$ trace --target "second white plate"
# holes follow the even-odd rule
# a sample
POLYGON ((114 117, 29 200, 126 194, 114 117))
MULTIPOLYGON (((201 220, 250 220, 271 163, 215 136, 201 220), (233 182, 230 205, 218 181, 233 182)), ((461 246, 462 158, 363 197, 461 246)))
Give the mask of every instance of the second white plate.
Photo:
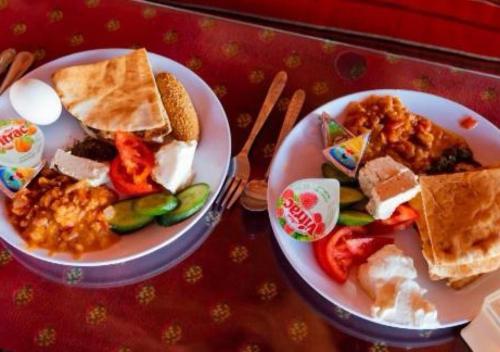
MULTIPOLYGON (((198 113, 201 127, 201 137, 195 156, 193 167, 195 175, 194 183, 205 182, 210 186, 211 195, 206 205, 195 215, 181 223, 167 228, 152 224, 129 235, 123 236, 119 242, 104 250, 86 253, 80 258, 75 260, 69 253, 57 253, 50 255, 45 249, 28 249, 26 243, 7 220, 5 207, 4 196, 0 194, 0 236, 12 246, 21 251, 42 260, 59 264, 81 266, 96 266, 116 264, 141 257, 171 243, 190 229, 209 209, 221 187, 227 173, 231 150, 231 140, 230 131, 225 111, 210 87, 197 75, 186 67, 168 58, 152 53, 147 53, 154 73, 165 71, 173 73, 185 86, 198 113)), ((131 50, 127 49, 99 49, 69 55, 50 62, 29 73, 26 77, 39 79, 51 84, 50 77, 57 69, 73 65, 91 63, 126 54, 131 50)), ((42 127, 46 142, 44 158, 50 161, 56 149, 65 147, 84 134, 79 123, 65 110, 57 122, 49 126, 42 127)), ((10 105, 7 92, 0 97, 0 118, 10 118, 18 116, 10 105)))
MULTIPOLYGON (((326 112, 342 121, 342 113, 349 102, 361 100, 371 95, 389 95, 398 96, 411 111, 427 117, 447 129, 464 136, 474 153, 475 158, 485 166, 500 162, 500 130, 483 117, 471 110, 455 102, 436 96, 420 92, 401 90, 374 90, 349 95, 334 100, 316 109, 302 120, 287 137, 276 155, 271 168, 268 193, 269 214, 273 231, 281 249, 292 266, 305 281, 325 298, 354 314, 374 322, 381 323, 370 316, 370 308, 372 301, 358 285, 355 275, 356 270, 352 271, 348 281, 342 285, 336 283, 323 272, 316 261, 310 244, 294 240, 283 231, 277 221, 274 210, 277 198, 285 187, 295 180, 312 177, 321 177, 321 164, 325 161, 321 153, 323 147, 320 132, 318 117, 322 112, 326 112), (478 125, 472 130, 466 130, 460 127, 457 121, 465 115, 470 115, 478 121, 478 125)), ((428 290, 427 298, 437 306, 438 318, 443 328, 462 324, 472 319, 479 310, 484 297, 500 287, 500 272, 491 273, 482 277, 463 289, 457 291, 446 286, 443 281, 431 281, 427 272, 427 265, 421 253, 421 245, 419 237, 415 230, 411 229, 395 234, 396 245, 413 258, 418 274, 418 283, 428 290)), ((387 325, 402 328, 408 328, 400 325, 383 323, 387 325)))

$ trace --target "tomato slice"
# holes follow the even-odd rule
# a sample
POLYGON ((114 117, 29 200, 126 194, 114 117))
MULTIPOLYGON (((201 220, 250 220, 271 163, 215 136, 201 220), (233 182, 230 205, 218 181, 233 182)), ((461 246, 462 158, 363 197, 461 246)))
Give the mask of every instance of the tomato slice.
POLYGON ((357 238, 351 238, 346 240, 346 246, 353 255, 356 263, 360 264, 366 261, 366 259, 385 245, 394 243, 394 239, 389 237, 359 237, 357 238))
POLYGON ((413 221, 417 219, 418 218, 418 214, 413 208, 408 205, 403 204, 398 206, 393 214, 389 219, 384 220, 380 221, 384 224, 389 225, 394 225, 409 221, 413 221))
POLYGON ((367 227, 358 227, 338 226, 327 236, 317 241, 313 242, 313 249, 315 257, 320 267, 332 278, 339 283, 344 283, 347 279, 350 269, 355 265, 362 263, 372 254, 382 247, 395 241, 391 238, 387 237, 365 237, 367 231, 367 227))
POLYGON ((137 195, 151 193, 159 188, 151 181, 150 177, 154 164, 154 154, 143 141, 132 133, 124 132, 117 132, 115 136, 115 144, 118 151, 118 156, 112 161, 110 169, 110 177, 116 189, 120 192, 129 195, 137 195))
POLYGON ((313 250, 316 260, 321 268, 325 273, 331 277, 334 275, 328 263, 327 257, 326 246, 329 240, 329 236, 327 236, 317 241, 313 242, 313 250))
POLYGON ((117 132, 115 136, 115 144, 121 160, 127 174, 131 175, 135 183, 143 183, 151 173, 154 165, 154 154, 141 139, 131 133, 125 132, 117 132))
POLYGON ((116 158, 112 160, 110 167, 110 177, 113 184, 117 191, 124 194, 131 195, 140 195, 150 193, 158 190, 158 186, 147 179, 142 182, 136 182, 131 175, 127 172, 126 168, 123 164, 121 159, 118 155, 116 158))
POLYGON ((397 231, 406 229, 410 227, 414 224, 415 221, 413 220, 408 220, 395 225, 393 225, 394 231, 397 231))
POLYGON ((353 258, 345 243, 345 239, 352 236, 352 231, 347 227, 336 229, 326 247, 326 256, 327 262, 332 273, 332 277, 339 283, 344 283, 347 279, 350 268, 353 262, 353 258))
POLYGON ((347 279, 348 274, 354 259, 353 254, 351 253, 346 245, 346 239, 352 238, 354 232, 355 234, 361 235, 366 233, 366 229, 362 227, 349 227, 337 226, 332 233, 318 241, 313 242, 314 253, 320 267, 331 277, 336 281, 343 284, 347 279))

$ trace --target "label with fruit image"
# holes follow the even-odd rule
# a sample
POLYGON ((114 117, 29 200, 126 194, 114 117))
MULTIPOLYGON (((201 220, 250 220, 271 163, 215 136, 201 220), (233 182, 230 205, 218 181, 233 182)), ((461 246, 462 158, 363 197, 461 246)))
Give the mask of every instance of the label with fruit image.
POLYGON ((337 222, 339 213, 339 194, 340 186, 338 181, 334 179, 303 179, 290 184, 281 194, 277 201, 275 213, 279 223, 286 233, 295 239, 302 241, 313 241, 318 240, 326 235, 333 230, 337 222))
POLYGON ((44 136, 40 129, 35 125, 22 119, 0 119, 0 190, 8 196, 12 198, 16 192, 27 186, 41 169, 43 165, 42 158, 44 143, 44 136))
POLYGON ((39 127, 23 119, 6 119, 0 121, 0 165, 11 168, 20 167, 24 168, 37 167, 41 162, 44 144, 44 137, 39 127))

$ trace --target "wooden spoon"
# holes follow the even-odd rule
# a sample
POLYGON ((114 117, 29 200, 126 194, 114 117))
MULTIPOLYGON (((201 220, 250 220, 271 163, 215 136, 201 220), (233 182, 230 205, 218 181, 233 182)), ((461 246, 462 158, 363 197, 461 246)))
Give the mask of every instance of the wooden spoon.
POLYGON ((12 62, 13 61, 16 54, 16 50, 12 48, 11 48, 3 50, 0 54, 0 75, 4 73, 12 62))
MULTIPOLYGON (((246 209, 252 211, 264 211, 267 207, 267 179, 269 174, 270 168, 268 168, 264 179, 253 179, 247 184, 240 200, 241 205, 246 209)), ((304 90, 300 89, 295 91, 288 106, 281 130, 275 147, 275 152, 276 152, 284 139, 292 129, 299 115, 305 100, 305 94, 304 90)))
POLYGON ((7 88, 24 74, 34 62, 34 55, 30 52, 24 51, 18 53, 15 57, 10 68, 5 77, 0 88, 0 94, 2 94, 7 88))

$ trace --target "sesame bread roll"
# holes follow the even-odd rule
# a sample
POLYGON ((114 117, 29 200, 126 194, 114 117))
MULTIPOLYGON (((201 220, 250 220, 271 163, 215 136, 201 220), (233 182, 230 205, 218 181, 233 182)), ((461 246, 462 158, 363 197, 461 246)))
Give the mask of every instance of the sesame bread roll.
POLYGON ((197 114, 189 96, 186 90, 180 81, 172 74, 164 71, 156 76, 156 81, 161 97, 164 106, 170 121, 172 129, 171 135, 176 139, 180 141, 184 141, 199 140, 200 130, 197 114))

